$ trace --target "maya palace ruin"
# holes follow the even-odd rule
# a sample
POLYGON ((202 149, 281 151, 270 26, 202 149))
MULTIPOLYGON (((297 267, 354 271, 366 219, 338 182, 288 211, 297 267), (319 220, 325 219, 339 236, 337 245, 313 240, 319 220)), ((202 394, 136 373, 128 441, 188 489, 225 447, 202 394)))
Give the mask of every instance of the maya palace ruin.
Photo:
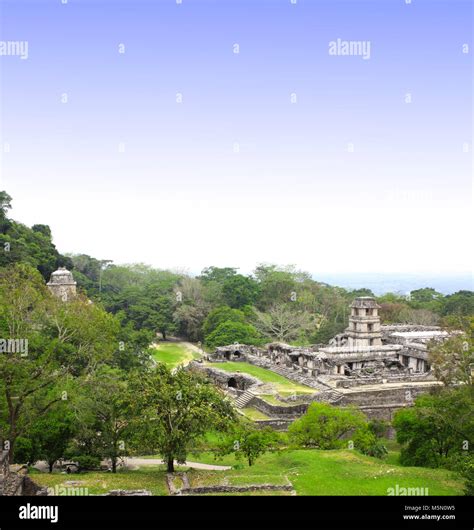
POLYGON ((446 339, 450 334, 436 326, 406 325, 381 325, 378 311, 380 307, 372 297, 357 297, 350 306, 351 312, 347 329, 335 337, 326 345, 316 345, 312 347, 297 347, 281 343, 270 343, 265 348, 236 344, 217 348, 214 354, 208 356, 208 361, 215 363, 226 361, 245 361, 272 371, 315 390, 314 395, 283 398, 276 395, 271 404, 261 397, 269 391, 268 386, 246 374, 224 372, 214 367, 201 366, 214 381, 233 395, 238 407, 252 406, 268 415, 270 419, 267 423, 282 426, 305 411, 311 401, 327 402, 337 405, 355 405, 364 411, 369 417, 389 420, 395 411, 402 407, 411 405, 418 394, 440 384, 433 376, 428 359, 427 345, 429 341, 446 339))
MULTIPOLYGON (((216 348, 214 353, 190 364, 190 368, 205 372, 212 381, 226 391, 239 409, 250 406, 261 412, 268 419, 256 421, 277 428, 284 428, 297 417, 304 413, 311 402, 316 401, 341 406, 355 405, 371 418, 390 420, 397 409, 411 405, 417 395, 441 384, 434 377, 428 359, 428 342, 435 340, 442 341, 449 337, 449 333, 436 326, 406 325, 381 325, 378 304, 373 297, 358 297, 352 302, 348 326, 344 332, 336 336, 327 344, 321 344, 310 347, 297 347, 282 343, 270 343, 263 348, 241 344, 234 344, 216 348), (274 372, 290 380, 315 390, 304 395, 282 396, 269 385, 242 371, 228 372, 218 368, 219 362, 243 361, 274 372)), ((47 285, 51 292, 63 301, 68 301, 76 295, 76 284, 70 271, 62 267, 53 273, 47 285)))

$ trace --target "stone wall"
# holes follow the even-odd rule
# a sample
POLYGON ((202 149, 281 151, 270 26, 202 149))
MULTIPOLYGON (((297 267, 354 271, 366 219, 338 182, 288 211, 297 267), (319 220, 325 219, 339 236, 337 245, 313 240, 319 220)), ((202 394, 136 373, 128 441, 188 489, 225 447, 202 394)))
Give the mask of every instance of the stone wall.
POLYGON ((0 451, 0 496, 5 494, 4 493, 5 482, 9 474, 9 460, 8 462, 9 452, 7 451, 0 451))
POLYGON ((277 431, 284 431, 288 430, 289 425, 295 420, 293 419, 270 419, 266 420, 254 420, 254 422, 258 428, 262 428, 269 427, 277 431))
POLYGON ((435 382, 434 375, 430 372, 426 372, 421 374, 410 375, 408 376, 404 374, 396 375, 388 375, 386 374, 372 377, 368 376, 353 378, 346 378, 336 381, 336 388, 349 388, 360 387, 365 385, 384 384, 384 380, 388 383, 402 383, 425 382, 431 380, 435 382))
POLYGON ((202 365, 196 362, 191 362, 188 366, 189 368, 197 370, 205 375, 214 383, 218 386, 224 389, 228 389, 230 384, 235 386, 238 390, 246 390, 252 386, 261 384, 262 382, 258 379, 247 374, 239 372, 229 372, 212 367, 202 365))
MULTIPOLYGON (((348 393, 344 393, 339 405, 356 405, 361 407, 366 406, 398 404, 402 406, 413 404, 414 399, 420 394, 428 392, 431 387, 425 386, 417 386, 412 384, 397 388, 391 388, 372 390, 361 389, 360 391, 353 391, 348 393)), ((436 382, 433 386, 437 386, 436 382)))
POLYGON ((181 490, 181 494, 191 495, 196 494, 223 493, 231 493, 264 491, 288 491, 292 492, 294 489, 292 485, 257 484, 253 485, 245 486, 233 486, 223 485, 209 486, 193 487, 181 490))
POLYGON ((47 495, 47 488, 42 488, 27 476, 27 466, 9 466, 9 451, 2 451, 0 454, 0 496, 32 496, 47 495))
MULTIPOLYGON (((343 406, 353 405, 359 408, 371 419, 379 419, 391 421, 395 412, 400 409, 413 405, 415 398, 421 394, 428 392, 432 386, 417 386, 412 384, 397 388, 390 388, 374 390, 366 390, 362 389, 357 392, 344 393, 338 405, 343 406)), ((433 386, 437 386, 439 384, 434 382, 433 386)))
POLYGON ((282 404, 281 406, 268 403, 263 399, 257 396, 255 396, 249 404, 251 406, 255 408, 261 412, 271 417, 278 417, 295 418, 300 416, 304 414, 308 407, 308 403, 302 403, 294 405, 290 405, 286 406, 282 404))

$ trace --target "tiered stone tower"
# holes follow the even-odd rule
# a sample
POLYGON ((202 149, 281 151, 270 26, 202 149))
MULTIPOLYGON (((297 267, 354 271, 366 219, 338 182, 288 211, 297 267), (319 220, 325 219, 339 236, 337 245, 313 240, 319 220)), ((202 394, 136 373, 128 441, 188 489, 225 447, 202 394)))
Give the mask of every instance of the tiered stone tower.
POLYGON ((76 296, 76 288, 77 282, 74 281, 72 273, 64 267, 60 267, 51 274, 50 280, 47 285, 51 293, 63 301, 68 301, 76 296))
POLYGON ((349 319, 349 325, 346 331, 349 347, 362 348, 372 346, 382 346, 382 341, 381 326, 378 311, 380 307, 372 297, 357 297, 351 305, 351 315, 349 319))

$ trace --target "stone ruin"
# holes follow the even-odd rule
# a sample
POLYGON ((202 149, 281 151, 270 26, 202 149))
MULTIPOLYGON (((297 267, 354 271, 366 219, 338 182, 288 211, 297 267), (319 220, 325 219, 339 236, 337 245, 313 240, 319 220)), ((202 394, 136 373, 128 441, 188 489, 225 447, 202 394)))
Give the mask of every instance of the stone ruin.
POLYGON ((263 348, 238 344, 219 347, 208 359, 214 362, 238 360, 252 362, 256 359, 263 359, 276 367, 287 368, 309 378, 313 378, 323 383, 338 386, 351 386, 367 383, 380 383, 390 380, 400 382, 432 377, 428 359, 427 344, 431 339, 444 340, 450 334, 436 326, 416 326, 398 325, 382 326, 378 313, 379 307, 373 297, 358 297, 351 305, 351 313, 348 326, 344 333, 339 334, 330 341, 328 345, 320 345, 312 347, 296 347, 282 343, 272 343, 263 348))
MULTIPOLYGON (((416 395, 440 384, 434 377, 428 358, 428 343, 433 340, 445 340, 451 334, 437 326, 405 325, 381 325, 379 311, 380 307, 372 297, 358 297, 353 301, 348 326, 344 332, 337 335, 328 344, 309 347, 297 347, 277 342, 268 344, 263 348, 241 344, 234 344, 216 348, 215 353, 208 356, 210 362, 245 361, 277 373, 289 379, 315 389, 315 394, 307 398, 307 401, 323 401, 340 405, 355 404, 373 417, 390 419, 394 411, 403 406, 408 406, 416 395)), ((233 385, 233 381, 237 381, 235 374, 216 370, 221 374, 213 373, 211 378, 223 388, 233 386, 237 387, 237 407, 241 401, 252 405, 251 390, 257 388, 238 384, 233 385), (241 398, 244 391, 246 399, 241 398)), ((259 409, 258 396, 252 401, 259 409)), ((269 413, 267 405, 264 412, 269 413)))
POLYGON ((32 480, 27 474, 28 470, 26 466, 9 464, 9 451, 4 450, 0 450, 0 496, 43 496, 47 495, 47 488, 42 488, 32 480))
POLYGON ((60 267, 51 274, 50 280, 47 284, 47 287, 54 296, 66 302, 72 299, 76 296, 76 288, 77 284, 74 280, 72 273, 64 267, 60 267))

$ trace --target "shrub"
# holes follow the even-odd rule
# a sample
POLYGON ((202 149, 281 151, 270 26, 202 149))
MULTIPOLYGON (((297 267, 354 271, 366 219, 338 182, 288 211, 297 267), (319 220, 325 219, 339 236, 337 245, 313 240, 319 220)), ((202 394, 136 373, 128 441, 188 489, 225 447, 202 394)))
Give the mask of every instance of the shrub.
POLYGON ((354 447, 362 453, 366 455, 371 456, 378 458, 382 458, 386 456, 388 452, 385 446, 376 436, 369 428, 362 427, 355 432, 353 437, 354 447))
POLYGON ((80 471, 89 470, 96 470, 100 468, 101 460, 99 457, 87 455, 77 456, 72 458, 73 461, 77 463, 80 471))
POLYGON ((239 322, 229 321, 225 321, 218 326, 206 339, 206 345, 212 349, 216 347, 232 344, 237 342, 245 344, 254 345, 261 344, 262 340, 256 328, 252 325, 239 322))
POLYGON ((363 414, 353 409, 345 409, 322 403, 312 403, 307 410, 306 414, 291 424, 289 428, 289 433, 290 441, 297 446, 312 447, 316 447, 322 449, 334 449, 344 447, 344 437, 347 437, 352 432, 367 425, 363 414))

